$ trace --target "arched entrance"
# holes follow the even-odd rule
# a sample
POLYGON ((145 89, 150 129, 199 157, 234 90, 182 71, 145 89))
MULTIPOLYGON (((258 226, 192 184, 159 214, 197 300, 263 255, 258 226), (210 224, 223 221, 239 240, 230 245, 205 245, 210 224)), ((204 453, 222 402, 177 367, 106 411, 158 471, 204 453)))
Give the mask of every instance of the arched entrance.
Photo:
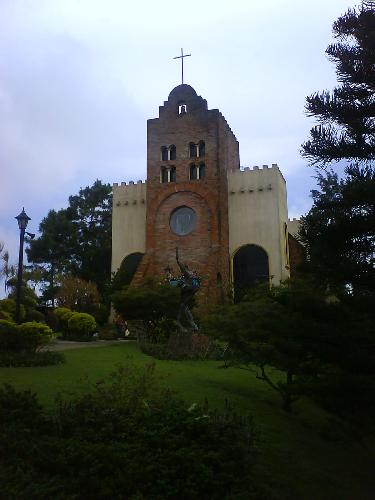
POLYGON ((235 254, 233 258, 233 270, 234 292, 234 300, 238 302, 248 289, 252 288, 258 284, 269 280, 269 262, 267 253, 261 246, 250 244, 241 247, 235 254))
POLYGON ((119 282, 121 282, 121 286, 128 285, 130 284, 135 274, 144 254, 139 252, 138 252, 127 255, 123 260, 118 271, 116 276, 118 277, 119 282))

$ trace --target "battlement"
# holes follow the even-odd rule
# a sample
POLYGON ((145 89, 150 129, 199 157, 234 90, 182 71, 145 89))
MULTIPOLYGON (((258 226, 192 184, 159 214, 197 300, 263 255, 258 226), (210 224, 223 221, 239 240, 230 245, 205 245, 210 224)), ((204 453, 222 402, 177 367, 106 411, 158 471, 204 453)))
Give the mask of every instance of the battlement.
POLYGON ((251 171, 266 170, 273 169, 277 169, 281 173, 279 168, 277 164, 271 164, 271 166, 265 164, 261 166, 256 165, 251 167, 245 167, 241 166, 240 169, 232 170, 235 172, 239 172, 243 173, 251 171))
POLYGON ((293 236, 297 236, 301 225, 301 220, 298 218, 292 218, 288 219, 288 232, 293 236))
POLYGON ((230 195, 249 193, 249 194, 264 193, 268 191, 277 190, 279 189, 280 183, 285 185, 285 180, 283 177, 277 164, 272 164, 271 166, 267 165, 248 167, 242 167, 228 171, 228 190, 230 195))
POLYGON ((127 187, 135 186, 141 184, 146 184, 147 181, 145 180, 137 180, 137 182, 131 181, 128 182, 128 184, 125 182, 117 183, 113 183, 113 187, 115 188, 116 187, 129 186, 127 187))
POLYGON ((136 182, 130 180, 128 184, 125 182, 121 182, 121 184, 115 183, 113 185, 113 207, 127 207, 135 205, 145 205, 146 201, 146 181, 139 180, 136 182))

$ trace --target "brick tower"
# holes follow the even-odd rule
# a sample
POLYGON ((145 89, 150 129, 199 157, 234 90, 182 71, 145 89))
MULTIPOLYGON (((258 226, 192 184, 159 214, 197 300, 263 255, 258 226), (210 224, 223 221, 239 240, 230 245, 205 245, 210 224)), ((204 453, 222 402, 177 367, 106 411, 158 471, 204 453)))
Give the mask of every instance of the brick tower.
POLYGON ((222 114, 216 109, 208 110, 206 100, 199 96, 191 86, 183 84, 173 89, 164 105, 159 108, 159 118, 148 120, 147 135, 146 253, 133 280, 138 281, 144 276, 162 276, 167 265, 177 270, 175 259, 175 247, 179 248, 181 261, 186 263, 202 277, 201 290, 197 297, 200 306, 225 300, 230 281, 228 210, 228 170, 239 167, 239 148, 237 140, 222 114))

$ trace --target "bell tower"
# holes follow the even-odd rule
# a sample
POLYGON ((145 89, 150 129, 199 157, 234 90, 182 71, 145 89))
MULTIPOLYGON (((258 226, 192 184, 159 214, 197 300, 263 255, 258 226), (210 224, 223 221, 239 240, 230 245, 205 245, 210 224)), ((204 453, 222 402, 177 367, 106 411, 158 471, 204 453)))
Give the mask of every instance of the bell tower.
POLYGON ((201 289, 197 296, 197 301, 201 307, 210 304, 224 301, 229 290, 230 275, 228 204, 228 170, 239 169, 239 148, 237 140, 220 111, 216 109, 208 110, 206 100, 199 96, 192 87, 186 84, 181 84, 172 90, 167 100, 159 109, 159 117, 147 121, 147 160, 146 251, 137 278, 163 275, 166 267, 170 266, 177 271, 175 259, 175 247, 179 248, 181 260, 202 277, 201 289))

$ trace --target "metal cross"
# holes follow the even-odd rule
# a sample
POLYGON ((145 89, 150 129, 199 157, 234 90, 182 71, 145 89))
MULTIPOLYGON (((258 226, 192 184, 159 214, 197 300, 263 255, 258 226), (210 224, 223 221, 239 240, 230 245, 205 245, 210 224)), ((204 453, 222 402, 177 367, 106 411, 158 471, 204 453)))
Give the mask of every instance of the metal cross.
POLYGON ((192 55, 190 54, 183 54, 183 48, 181 48, 181 55, 179 56, 174 57, 173 59, 181 59, 182 67, 182 85, 184 82, 184 57, 188 57, 192 55))

